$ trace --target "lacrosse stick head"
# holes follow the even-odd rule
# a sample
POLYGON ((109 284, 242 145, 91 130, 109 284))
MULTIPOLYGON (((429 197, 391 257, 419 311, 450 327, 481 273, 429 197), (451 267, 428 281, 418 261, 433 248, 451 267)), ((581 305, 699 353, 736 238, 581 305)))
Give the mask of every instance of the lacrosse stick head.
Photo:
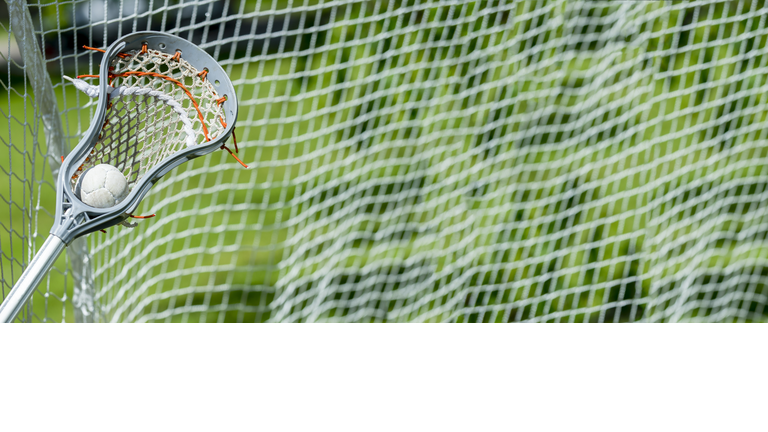
POLYGON ((121 223, 135 210, 154 183, 184 162, 220 149, 232 133, 237 115, 237 102, 233 84, 215 60, 199 47, 179 37, 159 32, 140 32, 123 37, 115 42, 105 51, 98 76, 88 76, 73 81, 78 89, 98 99, 95 115, 85 136, 63 162, 59 174, 55 224, 51 232, 68 244, 77 237, 121 223), (79 198, 78 183, 87 169, 100 164, 109 164, 121 171, 128 182, 129 193, 113 207, 101 209, 86 205, 79 198))

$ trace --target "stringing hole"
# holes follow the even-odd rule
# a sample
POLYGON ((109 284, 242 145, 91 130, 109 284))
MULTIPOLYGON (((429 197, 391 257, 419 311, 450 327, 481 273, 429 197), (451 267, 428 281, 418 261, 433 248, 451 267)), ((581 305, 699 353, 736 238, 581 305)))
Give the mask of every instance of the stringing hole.
POLYGON ((161 42, 161 43, 158 44, 158 47, 161 49, 165 49, 166 47, 166 45, 165 44, 161 42))
POLYGON ((218 86, 220 85, 220 81, 219 80, 215 80, 214 83, 217 87, 218 86))

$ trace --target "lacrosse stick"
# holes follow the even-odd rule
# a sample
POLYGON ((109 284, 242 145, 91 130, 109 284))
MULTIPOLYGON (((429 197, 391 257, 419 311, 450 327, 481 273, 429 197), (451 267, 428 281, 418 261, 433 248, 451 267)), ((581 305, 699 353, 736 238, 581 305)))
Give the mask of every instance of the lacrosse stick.
POLYGON ((63 162, 58 176, 55 218, 50 234, 0 307, 0 322, 12 322, 63 249, 78 237, 119 224, 130 226, 126 221, 137 208, 154 183, 184 162, 220 149, 226 150, 242 163, 224 143, 233 133, 238 108, 233 85, 221 67, 202 49, 179 37, 159 32, 139 32, 120 38, 104 52, 99 75, 86 75, 71 80, 77 89, 98 100, 95 115, 85 136, 63 162), (87 205, 80 199, 80 178, 88 169, 100 164, 111 165, 122 173, 127 184, 127 195, 110 208, 98 208, 87 205))

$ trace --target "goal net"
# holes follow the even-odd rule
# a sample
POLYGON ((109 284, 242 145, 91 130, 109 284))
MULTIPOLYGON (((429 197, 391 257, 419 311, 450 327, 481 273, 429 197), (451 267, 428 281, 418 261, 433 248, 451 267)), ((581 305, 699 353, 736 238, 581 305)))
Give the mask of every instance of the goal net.
POLYGON ((67 2, 9 0, 0 7, 0 199, 0 292, 4 298, 49 231, 55 200, 53 172, 89 126, 96 104, 61 77, 97 73, 102 54, 81 47, 104 48, 123 34, 144 30, 167 31, 200 45, 222 64, 235 85, 240 106, 236 133, 245 170, 224 151, 182 165, 157 183, 136 213, 158 215, 133 229, 114 227, 73 243, 33 296, 19 320, 54 321, 505 322, 766 321, 768 298, 768 104, 768 8, 763 1, 709 2, 518 1, 374 1, 264 0, 218 1, 78 0, 67 2))

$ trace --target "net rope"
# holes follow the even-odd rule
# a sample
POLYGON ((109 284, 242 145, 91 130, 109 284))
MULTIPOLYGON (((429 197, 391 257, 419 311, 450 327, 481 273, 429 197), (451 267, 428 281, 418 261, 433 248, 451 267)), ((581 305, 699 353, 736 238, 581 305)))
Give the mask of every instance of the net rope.
MULTIPOLYGON (((133 230, 117 227, 88 237, 95 320, 141 322, 237 321, 627 322, 646 321, 765 321, 768 301, 767 131, 768 9, 763 1, 705 2, 522 1, 518 2, 282 1, 104 2, 103 10, 88 1, 75 0, 64 5, 30 5, 59 102, 71 148, 88 127, 95 104, 60 76, 96 73, 101 54, 75 50, 76 44, 103 48, 122 34, 148 29, 167 31, 197 43, 222 64, 236 87, 240 108, 237 133, 241 157, 253 166, 245 171, 223 151, 180 166, 155 185, 137 212, 158 214, 133 230)), ((45 217, 50 202, 5 186, 0 191, 4 208, 34 209, 4 228, 14 243, 3 248, 3 287, 11 286, 18 272, 7 272, 9 259, 22 264, 30 257, 17 245, 46 233, 45 217)), ((70 310, 72 286, 57 276, 33 298, 32 320, 75 320, 70 310)), ((39 137, 40 117, 12 107, 35 105, 25 82, 10 80, 10 103, 0 99, 1 119, 22 124, 32 137, 39 137)), ((53 187, 27 160, 0 175, 44 191, 53 187)), ((2 142, 10 152, 46 152, 11 125, 11 138, 2 142)))

